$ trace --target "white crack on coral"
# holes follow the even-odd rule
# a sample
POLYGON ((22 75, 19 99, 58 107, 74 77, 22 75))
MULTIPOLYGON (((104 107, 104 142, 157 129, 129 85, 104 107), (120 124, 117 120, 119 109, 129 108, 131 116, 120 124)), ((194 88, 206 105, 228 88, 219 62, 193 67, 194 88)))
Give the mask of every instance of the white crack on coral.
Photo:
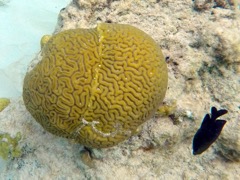
POLYGON ((128 136, 131 135, 131 131, 127 130, 123 131, 123 129, 121 123, 117 122, 118 123, 115 123, 114 127, 116 130, 112 132, 104 132, 98 129, 97 129, 96 125, 100 123, 97 121, 92 121, 90 122, 83 118, 81 120, 81 124, 73 133, 74 135, 75 133, 77 137, 78 134, 80 134, 81 129, 86 126, 91 126, 92 132, 96 133, 102 136, 103 137, 115 137, 116 135, 117 134, 122 133, 120 134, 124 134, 128 136))

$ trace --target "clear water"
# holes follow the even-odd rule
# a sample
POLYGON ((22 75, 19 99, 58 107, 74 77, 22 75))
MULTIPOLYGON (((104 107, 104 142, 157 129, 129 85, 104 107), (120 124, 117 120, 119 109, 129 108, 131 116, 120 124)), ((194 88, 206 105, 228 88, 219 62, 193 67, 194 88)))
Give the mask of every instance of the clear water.
POLYGON ((1 86, 0 91, 0 97, 14 98, 20 96, 21 96, 22 86, 22 80, 24 76, 27 66, 33 58, 40 48, 40 38, 45 34, 51 34, 54 30, 56 23, 56 21, 59 11, 68 4, 71 0, 53 0, 49 1, 45 0, 31 0, 31 4, 28 0, 0 0, 0 58, 0 82, 1 86))

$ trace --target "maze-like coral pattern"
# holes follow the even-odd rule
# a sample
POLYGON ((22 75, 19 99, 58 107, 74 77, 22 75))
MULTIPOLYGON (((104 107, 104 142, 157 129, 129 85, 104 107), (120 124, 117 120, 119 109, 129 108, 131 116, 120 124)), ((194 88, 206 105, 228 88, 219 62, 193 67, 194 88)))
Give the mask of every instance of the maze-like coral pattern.
POLYGON ((23 96, 26 107, 32 115, 45 129, 54 134, 65 137, 74 139, 85 146, 98 148, 109 147, 117 144, 132 135, 141 124, 147 120, 160 104, 164 98, 167 86, 167 68, 162 54, 160 49, 151 37, 140 30, 129 25, 109 24, 99 24, 95 29, 78 29, 65 31, 53 36, 44 46, 42 50, 43 57, 41 62, 31 71, 26 76, 24 82, 23 96))

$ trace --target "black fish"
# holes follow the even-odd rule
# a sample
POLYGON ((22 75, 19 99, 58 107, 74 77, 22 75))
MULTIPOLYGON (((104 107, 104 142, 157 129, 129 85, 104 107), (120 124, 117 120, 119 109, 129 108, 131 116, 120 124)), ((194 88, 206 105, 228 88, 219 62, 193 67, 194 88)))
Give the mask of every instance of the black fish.
POLYGON ((201 126, 196 133, 193 139, 193 143, 192 145, 193 151, 193 155, 201 154, 203 152, 217 139, 220 134, 222 129, 226 122, 226 120, 220 120, 222 119, 217 120, 217 118, 227 113, 228 112, 226 109, 222 109, 218 111, 215 107, 212 107, 211 110, 211 118, 209 114, 206 114, 202 122, 201 126))

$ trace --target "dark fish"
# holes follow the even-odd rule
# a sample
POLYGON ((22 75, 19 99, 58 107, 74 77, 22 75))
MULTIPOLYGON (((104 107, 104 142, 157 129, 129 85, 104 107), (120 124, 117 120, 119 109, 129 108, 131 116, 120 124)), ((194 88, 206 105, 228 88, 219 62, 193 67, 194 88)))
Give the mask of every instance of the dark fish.
POLYGON ((193 155, 197 155, 202 153, 203 152, 217 139, 220 134, 222 129, 226 122, 226 120, 220 120, 222 119, 217 120, 217 118, 227 113, 228 111, 225 109, 218 110, 214 107, 212 107, 211 110, 211 118, 209 114, 206 114, 202 122, 201 126, 196 133, 193 139, 193 143, 192 145, 193 151, 193 155))

